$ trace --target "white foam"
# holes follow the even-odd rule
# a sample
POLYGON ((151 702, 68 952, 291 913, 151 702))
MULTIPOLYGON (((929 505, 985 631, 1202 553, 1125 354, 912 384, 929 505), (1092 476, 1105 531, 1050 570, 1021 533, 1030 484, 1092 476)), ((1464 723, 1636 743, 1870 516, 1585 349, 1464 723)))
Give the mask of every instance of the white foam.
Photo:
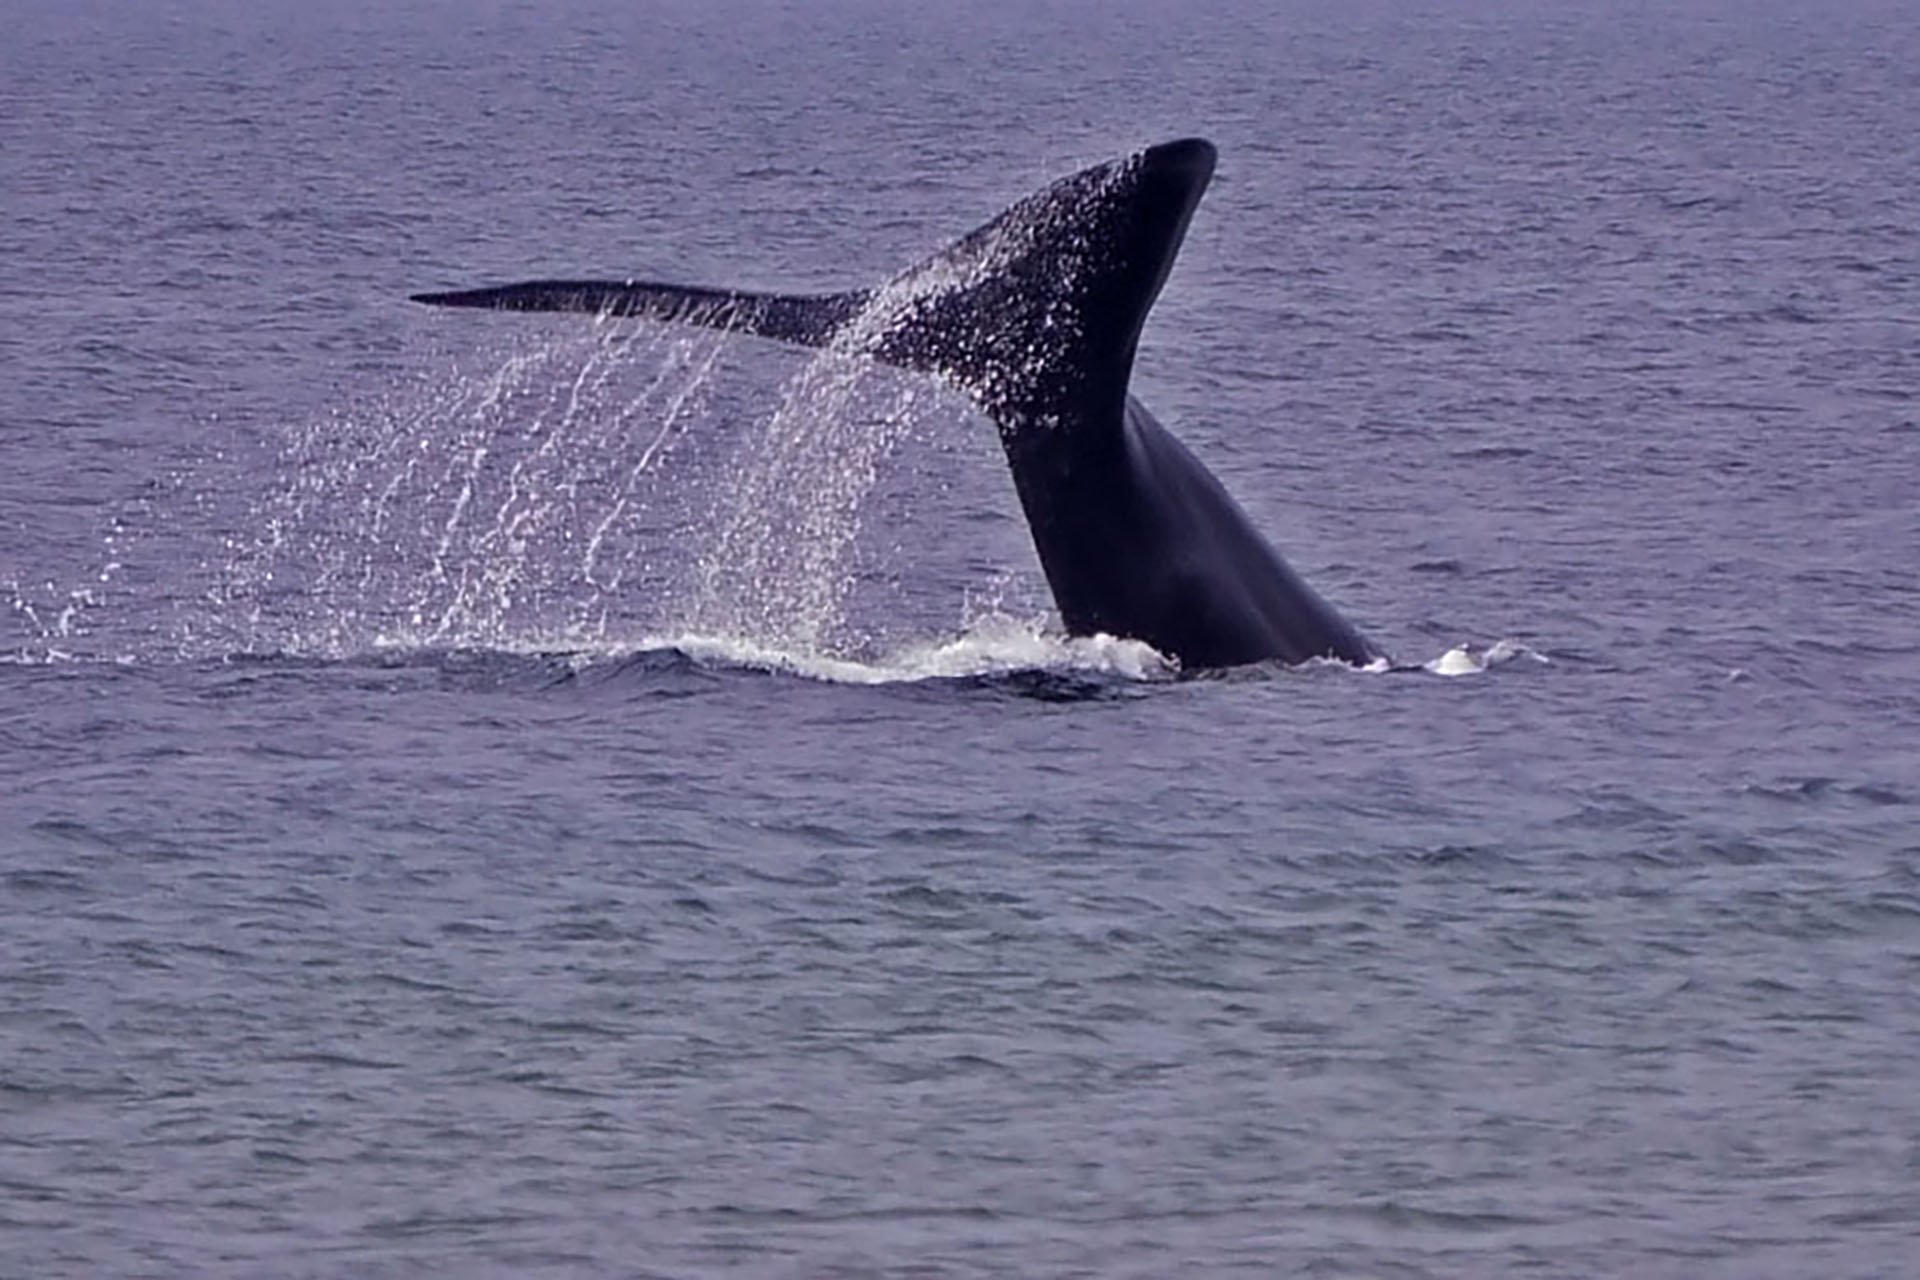
POLYGON ((1423 665, 1424 669, 1434 674, 1451 677, 1477 674, 1523 657, 1541 665, 1549 663, 1549 658, 1515 639, 1503 639, 1482 650, 1469 642, 1463 642, 1423 665))
POLYGON ((649 638, 628 652, 672 648, 697 659, 792 674, 833 683, 872 685, 997 675, 1023 671, 1074 672, 1109 675, 1135 681, 1170 679, 1178 667, 1144 642, 1102 635, 1080 638, 1057 637, 1011 620, 984 623, 958 637, 914 644, 870 660, 785 650, 740 637, 688 634, 649 638))
POLYGON ((1486 665, 1484 657, 1474 651, 1470 645, 1462 643, 1423 665, 1427 671, 1444 676, 1458 676, 1476 674, 1485 670, 1486 665))

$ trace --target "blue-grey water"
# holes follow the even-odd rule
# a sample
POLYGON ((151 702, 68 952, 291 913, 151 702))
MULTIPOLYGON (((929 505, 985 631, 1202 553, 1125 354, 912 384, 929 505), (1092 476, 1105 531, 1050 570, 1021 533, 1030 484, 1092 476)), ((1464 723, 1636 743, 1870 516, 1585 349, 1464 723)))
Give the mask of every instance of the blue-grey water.
POLYGON ((0 1273, 9 1276, 1909 1276, 1920 1256, 1920 24, 1909 4, 1278 3, 495 2, 0 2, 0 1273), (1138 646, 1062 642, 989 424, 937 387, 747 340, 584 319, 428 311, 408 292, 537 276, 607 274, 793 290, 870 285, 1078 166, 1185 133, 1214 139, 1221 169, 1144 339, 1136 390, 1400 671, 1258 670, 1179 680, 1138 646), (1513 656, 1461 678, 1422 670, 1462 642, 1513 656))

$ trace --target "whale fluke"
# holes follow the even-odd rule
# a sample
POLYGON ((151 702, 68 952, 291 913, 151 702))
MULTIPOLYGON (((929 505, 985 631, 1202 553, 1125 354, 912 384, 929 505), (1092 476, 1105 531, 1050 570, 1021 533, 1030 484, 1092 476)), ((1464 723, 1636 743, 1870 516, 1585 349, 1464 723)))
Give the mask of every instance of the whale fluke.
POLYGON ((855 353, 943 378, 967 394, 995 422, 1039 556, 1067 631, 1142 639, 1189 669, 1326 657, 1365 665, 1381 655, 1287 567, 1210 472, 1127 393, 1141 328, 1164 283, 1215 164, 1215 149, 1203 139, 1182 139, 1074 174, 1015 204, 990 222, 876 289, 812 295, 767 294, 634 281, 538 281, 414 296, 415 301, 444 306, 589 313, 693 325, 855 353))

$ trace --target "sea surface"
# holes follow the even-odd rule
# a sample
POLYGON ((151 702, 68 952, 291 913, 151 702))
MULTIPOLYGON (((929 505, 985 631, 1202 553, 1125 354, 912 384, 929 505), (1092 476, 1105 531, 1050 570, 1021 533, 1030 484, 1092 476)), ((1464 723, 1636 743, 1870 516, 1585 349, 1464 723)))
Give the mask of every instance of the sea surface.
POLYGON ((1920 17, 1908 2, 1280 3, 467 0, 0 1, 0 1276, 1908 1277, 1920 1263, 1920 17), (633 322, 428 310, 408 293, 541 276, 626 276, 789 291, 871 286, 1075 168, 1193 133, 1219 144, 1220 170, 1144 337, 1134 390, 1221 477, 1296 568, 1396 661, 1180 674, 1137 642, 1062 639, 991 426, 952 391, 842 358, 633 322))

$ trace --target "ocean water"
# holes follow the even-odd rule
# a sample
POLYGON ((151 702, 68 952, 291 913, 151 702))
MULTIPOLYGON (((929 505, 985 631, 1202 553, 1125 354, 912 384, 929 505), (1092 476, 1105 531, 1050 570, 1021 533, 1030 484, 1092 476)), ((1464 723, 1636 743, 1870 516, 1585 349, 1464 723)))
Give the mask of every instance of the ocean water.
POLYGON ((421 3, 0 3, 0 1255, 4 1276, 1908 1276, 1920 1257, 1920 374, 1920 26, 1908 5, 1387 3, 883 5, 865 0, 421 3), (1135 391, 1221 476, 1296 567, 1398 661, 1382 673, 1326 665, 1182 676, 1137 643, 1061 640, 990 425, 936 386, 759 342, 613 321, 429 311, 407 293, 535 276, 635 276, 790 290, 870 285, 1072 169, 1187 133, 1217 142, 1221 168, 1144 338, 1135 391))

